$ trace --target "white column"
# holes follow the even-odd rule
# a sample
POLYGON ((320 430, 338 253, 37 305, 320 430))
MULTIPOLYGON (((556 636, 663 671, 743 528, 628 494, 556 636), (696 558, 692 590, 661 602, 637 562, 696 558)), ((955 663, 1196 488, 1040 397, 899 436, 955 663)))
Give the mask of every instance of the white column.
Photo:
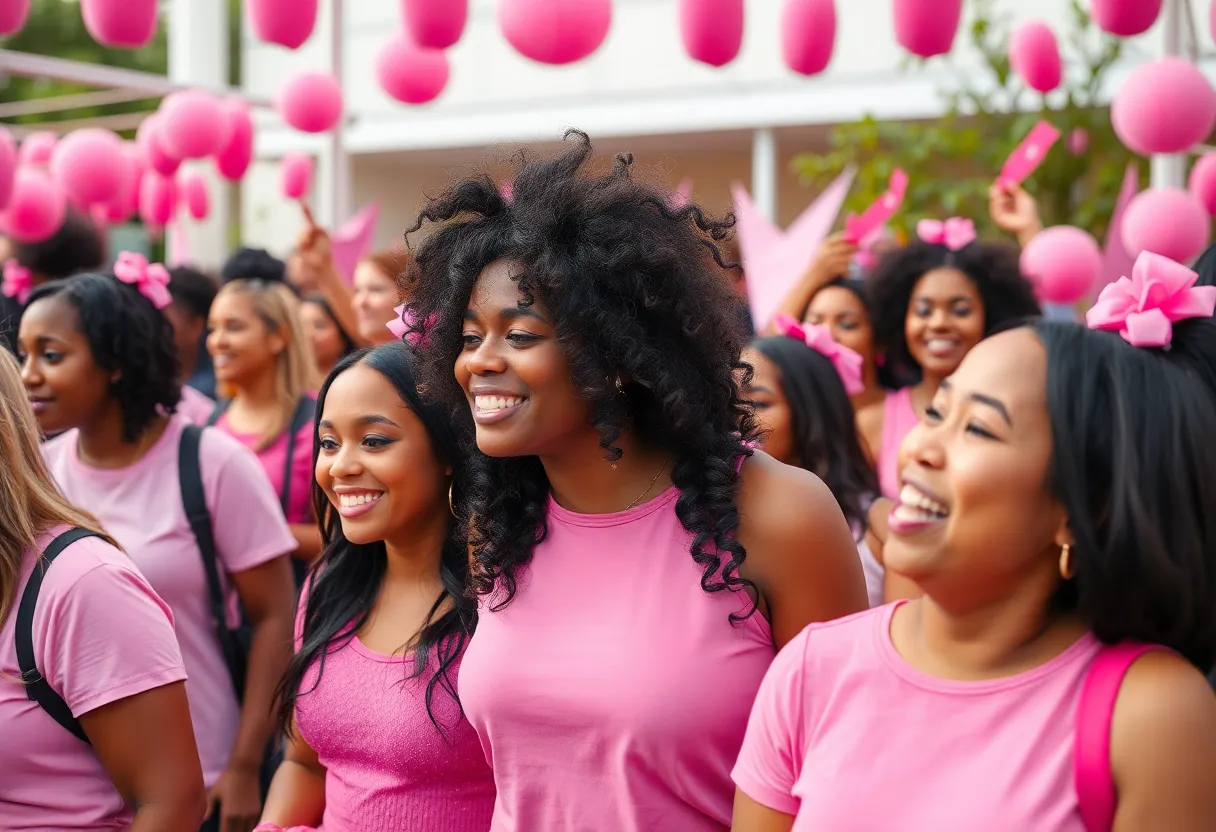
MULTIPOLYGON (((1184 0, 1165 0, 1161 19, 1164 38, 1164 54, 1171 56, 1183 56, 1185 27, 1188 25, 1185 19, 1186 10, 1184 0)), ((1188 158, 1186 154, 1158 155, 1151 156, 1151 183, 1153 188, 1184 188, 1186 184, 1188 158)))
POLYGON ((752 151, 752 179, 751 198, 758 211, 771 222, 776 222, 777 210, 777 187, 778 177, 777 142, 772 129, 758 129, 753 132, 752 151))
MULTIPOLYGON (((349 156, 345 149, 344 136, 347 119, 345 112, 343 118, 330 135, 327 166, 329 189, 328 225, 335 229, 351 215, 351 169, 349 156)), ((332 0, 330 7, 331 11, 330 44, 331 71, 343 92, 345 100, 349 100, 345 82, 344 61, 344 38, 345 34, 344 15, 345 0, 332 0)))

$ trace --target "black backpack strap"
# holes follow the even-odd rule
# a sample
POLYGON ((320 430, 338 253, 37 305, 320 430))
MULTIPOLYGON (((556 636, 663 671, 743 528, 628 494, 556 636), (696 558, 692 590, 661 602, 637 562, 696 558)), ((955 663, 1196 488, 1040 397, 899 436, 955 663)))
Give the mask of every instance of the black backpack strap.
POLYGON ((54 561, 70 544, 87 537, 99 537, 95 532, 79 528, 73 528, 56 537, 46 548, 32 571, 21 598, 15 623, 15 639, 18 664, 29 699, 35 702, 60 725, 87 744, 89 739, 66 703, 58 693, 54 691, 36 666, 33 648, 33 619, 37 601, 46 572, 54 561))
POLYGON ((294 468, 293 464, 296 438, 297 433, 314 418, 316 400, 310 396, 303 396, 299 400, 287 429, 287 439, 286 456, 284 466, 283 484, 280 493, 280 503, 285 517, 289 517, 289 513, 292 479, 294 468))
POLYGON ((214 426, 227 410, 231 402, 231 399, 225 399, 216 405, 208 419, 206 426, 214 426))

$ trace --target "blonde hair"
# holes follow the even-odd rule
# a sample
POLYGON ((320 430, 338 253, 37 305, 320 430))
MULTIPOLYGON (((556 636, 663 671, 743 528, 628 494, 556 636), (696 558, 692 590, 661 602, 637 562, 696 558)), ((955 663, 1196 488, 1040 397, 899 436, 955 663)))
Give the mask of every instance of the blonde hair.
MULTIPOLYGON (((257 279, 238 279, 224 284, 217 296, 217 301, 226 295, 240 294, 249 298, 255 313, 270 332, 283 338, 285 346, 276 359, 276 398, 279 409, 279 417, 259 439, 259 447, 264 447, 276 440, 288 426, 300 399, 317 388, 316 365, 311 346, 299 321, 300 302, 294 293, 282 283, 257 279)), ((225 398, 232 399, 237 392, 228 385, 221 385, 219 393, 225 398)))
POLYGON ((14 604, 25 553, 36 546, 38 538, 55 526, 64 525, 79 527, 102 534, 101 526, 92 516, 70 504, 59 491, 44 461, 39 444, 39 428, 27 400, 16 359, 6 350, 0 348, 0 625, 6 620, 14 604))

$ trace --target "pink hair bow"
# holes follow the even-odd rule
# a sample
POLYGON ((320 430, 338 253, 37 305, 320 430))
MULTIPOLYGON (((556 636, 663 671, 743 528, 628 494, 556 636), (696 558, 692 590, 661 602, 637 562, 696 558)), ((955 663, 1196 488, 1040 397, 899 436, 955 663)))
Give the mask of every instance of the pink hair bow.
POLYGON ((21 265, 14 259, 9 259, 4 263, 3 272, 3 283, 0 289, 5 296, 16 299, 19 304, 25 304, 34 287, 32 271, 21 265))
MULTIPOLYGON (((410 333, 410 328, 413 324, 414 318, 412 313, 408 312, 405 304, 393 307, 397 316, 385 325, 397 340, 406 339, 410 346, 418 346, 420 338, 418 333, 410 333)), ((427 328, 434 324, 435 318, 433 315, 427 322, 427 328)), ((428 337, 422 336, 420 341, 424 344, 430 341, 428 337)))
POLYGON ((1095 304, 1085 316, 1089 328, 1118 332, 1130 344, 1137 347, 1164 347, 1172 341, 1172 325, 1178 321, 1199 317, 1210 317, 1216 309, 1216 286, 1194 287, 1198 275, 1190 269, 1161 255, 1145 251, 1140 254, 1135 262, 1131 278, 1124 276, 1104 288, 1095 304))
POLYGON ((832 336, 828 328, 816 325, 804 325, 789 315, 779 314, 774 319, 774 323, 781 334, 801 341, 830 360, 841 379, 848 395, 852 397, 862 393, 865 388, 862 378, 862 358, 858 353, 838 343, 832 336))
POLYGON ((977 236, 974 224, 971 220, 956 217, 941 221, 926 219, 919 222, 917 228, 917 235, 925 243, 943 246, 953 252, 957 252, 974 242, 977 236))
POLYGON ((133 285, 159 309, 164 309, 173 301, 168 288, 170 277, 168 270, 162 265, 157 263, 149 263, 145 257, 137 253, 125 251, 119 254, 113 269, 115 276, 122 282, 133 285))

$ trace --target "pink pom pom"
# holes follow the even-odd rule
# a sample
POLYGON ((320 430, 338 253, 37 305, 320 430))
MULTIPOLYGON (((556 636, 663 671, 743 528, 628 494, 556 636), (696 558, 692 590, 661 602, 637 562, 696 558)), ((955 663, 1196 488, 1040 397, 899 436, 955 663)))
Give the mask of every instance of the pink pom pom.
POLYGON ((681 35, 685 50, 690 57, 697 61, 716 67, 724 66, 736 58, 742 45, 745 14, 743 0, 680 0, 679 13, 681 35))
POLYGON ((48 174, 36 169, 22 168, 16 172, 12 192, 6 212, 6 224, 10 235, 20 243, 36 243, 48 239, 62 226, 66 215, 67 205, 64 193, 48 174))
POLYGON ((164 228, 173 218, 177 209, 177 193, 176 184, 173 179, 161 176, 153 172, 148 172, 144 176, 140 185, 139 206, 139 214, 145 224, 156 229, 164 228))
POLYGON ((172 94, 164 99, 160 108, 161 116, 159 131, 159 139, 167 155, 180 159, 194 159, 207 157, 220 150, 227 138, 228 121, 214 96, 204 90, 187 90, 172 94))
POLYGON ((215 166, 220 175, 227 180, 234 182, 242 180, 250 165, 253 155, 253 121, 247 104, 241 100, 236 98, 223 100, 220 105, 223 116, 228 121, 227 140, 215 156, 215 166))
POLYGON ((466 25, 468 16, 468 0, 446 0, 442 3, 431 0, 400 0, 402 17, 406 29, 415 44, 427 49, 447 49, 458 42, 466 25))
POLYGON ((505 38, 523 56, 541 63, 559 65, 575 62, 588 57, 602 44, 611 26, 612 12, 612 0, 500 0, 498 7, 498 21, 505 38))
POLYGON ((30 0, 5 0, 0 3, 0 36, 11 36, 23 28, 27 21, 30 9, 30 0))
POLYGON ((1207 154, 1197 160, 1190 173, 1188 189, 1193 196, 1203 205, 1210 215, 1216 216, 1216 154, 1207 154))
POLYGON ((25 166, 48 166, 59 139, 56 133, 49 131, 38 131, 29 134, 21 142, 18 153, 18 164, 25 166))
POLYGON ((1091 235, 1080 229, 1068 226, 1057 226, 1043 231, 1036 235, 1023 250, 1021 256, 1021 270, 1034 283, 1037 296, 1045 302, 1059 304, 1072 304, 1087 296, 1092 290, 1100 276, 1102 268, 1102 254, 1098 244, 1091 235))
POLYGON ((325 132, 336 126, 341 119, 343 108, 343 92, 334 77, 323 72, 307 71, 298 74, 289 79, 281 89, 278 101, 278 110, 288 124, 301 131, 311 133, 325 132))
POLYGON ((1130 37, 1144 33, 1153 26, 1163 6, 1163 0, 1093 0, 1091 14, 1096 24, 1108 33, 1124 37, 1130 37))
POLYGON ((164 148, 160 134, 162 116, 158 113, 153 113, 145 118, 140 124, 136 132, 136 143, 143 157, 145 164, 161 176, 171 177, 175 175, 181 163, 180 159, 170 155, 164 148))
POLYGON ((73 205, 86 209, 98 204, 106 203, 115 198, 122 185, 125 158, 121 138, 107 130, 87 128, 69 133, 56 147, 50 165, 51 172, 66 196, 73 205))
POLYGON ((210 208, 210 201, 207 183, 203 176, 197 172, 190 172, 183 176, 180 184, 179 195, 186 205, 188 211, 195 220, 204 220, 208 217, 210 208))
POLYGON ((1057 39, 1049 27, 1041 21, 1027 21, 1016 28, 1010 38, 1009 55, 1012 68, 1029 87, 1041 93, 1047 93, 1056 89, 1062 81, 1063 67, 1057 39))
POLYGON ((106 46, 129 49, 138 49, 150 43, 155 33, 158 20, 158 0, 81 0, 81 9, 85 26, 94 40, 106 46))
POLYGON ((403 33, 395 33, 385 45, 377 58, 376 67, 377 78, 384 91, 396 100, 411 104, 422 104, 433 100, 442 92, 449 78, 449 64, 446 54, 442 50, 422 48, 415 44, 403 33))
POLYGON ((830 63, 834 48, 837 20, 834 0, 787 0, 782 19, 782 43, 783 57, 787 66, 795 72, 809 76, 822 72, 830 63))
POLYGON ((249 22, 256 37, 265 42, 278 44, 295 50, 308 40, 314 30, 318 8, 317 0, 246 0, 249 22))
POLYGON ((1129 149, 1144 155, 1181 153, 1207 138, 1216 122, 1216 93, 1201 72, 1189 62, 1175 57, 1166 57, 1140 65, 1134 70, 1114 97, 1110 109, 1113 128, 1120 139, 1129 149))
POLYGON ((313 172, 313 160, 311 156, 300 153, 290 153, 283 156, 281 163, 281 186, 283 195, 289 200, 301 200, 306 196, 311 188, 311 183, 313 172))
POLYGON ((960 23, 962 8, 962 0, 894 0, 893 8, 895 33, 898 41, 906 50, 917 56, 928 58, 950 52, 960 23))
POLYGON ((0 211, 8 204, 12 192, 17 165, 17 145, 7 128, 0 127, 0 211))
POLYGON ((1133 198, 1126 208, 1122 222, 1122 236, 1125 249, 1134 258, 1144 251, 1150 251, 1184 264, 1202 251, 1208 243, 1210 230, 1210 217, 1200 202, 1188 192, 1180 189, 1163 188, 1146 190, 1133 198))

